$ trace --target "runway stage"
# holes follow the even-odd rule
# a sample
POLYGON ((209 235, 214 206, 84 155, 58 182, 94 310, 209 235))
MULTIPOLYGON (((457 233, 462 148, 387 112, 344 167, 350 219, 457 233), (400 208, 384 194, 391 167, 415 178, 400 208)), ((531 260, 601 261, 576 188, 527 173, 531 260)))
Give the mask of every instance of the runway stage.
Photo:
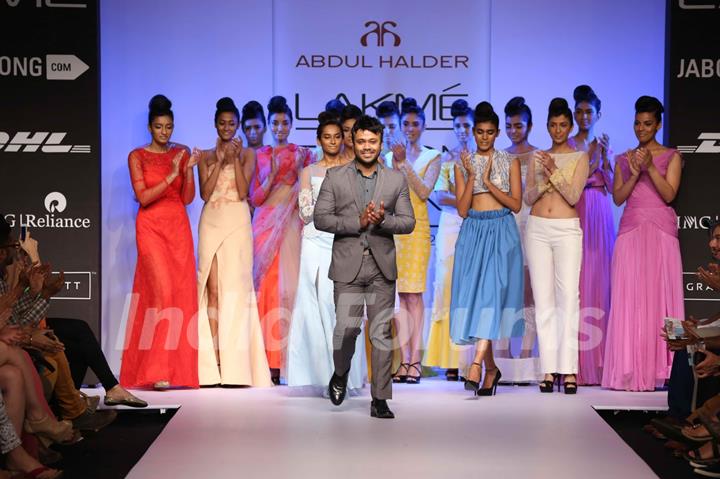
POLYGON ((632 393, 609 391, 598 388, 580 388, 577 397, 560 394, 540 394, 537 387, 500 387, 496 397, 473 398, 460 384, 435 378, 423 380, 420 385, 397 385, 390 405, 396 415, 395 421, 369 418, 369 387, 365 388, 361 396, 349 397, 339 408, 320 397, 302 396, 287 387, 264 389, 205 389, 190 391, 141 392, 154 408, 181 405, 180 409, 128 477, 133 478, 201 478, 234 477, 272 479, 335 477, 339 479, 378 477, 413 478, 583 478, 632 477, 636 479, 656 477, 650 469, 593 409, 666 410, 666 392, 632 393))

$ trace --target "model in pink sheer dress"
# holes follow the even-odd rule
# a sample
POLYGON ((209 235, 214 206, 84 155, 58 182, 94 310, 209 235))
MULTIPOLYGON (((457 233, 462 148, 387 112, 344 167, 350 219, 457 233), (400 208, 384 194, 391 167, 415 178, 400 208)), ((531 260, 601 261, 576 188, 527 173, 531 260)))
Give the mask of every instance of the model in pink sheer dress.
POLYGON ((613 166, 611 160, 612 156, 608 135, 594 136, 595 123, 600 119, 601 101, 588 85, 579 85, 574 92, 575 107, 574 115, 578 128, 577 134, 568 141, 572 148, 588 152, 590 160, 590 173, 583 192, 576 206, 583 232, 583 252, 580 281, 579 363, 578 383, 582 385, 597 385, 601 383, 607 319, 610 307, 610 283, 611 263, 615 239, 615 229, 609 192, 613 190, 613 166))
POLYGON ((278 384, 285 365, 287 339, 298 280, 302 223, 298 213, 299 172, 311 163, 313 157, 308 149, 287 142, 292 124, 292 114, 283 97, 273 97, 268 106, 268 119, 275 146, 263 146, 257 150, 257 162, 251 185, 251 202, 255 208, 252 221, 254 258, 253 277, 257 294, 258 310, 262 327, 266 352, 273 382, 278 384))
POLYGON ((676 213, 668 204, 676 197, 681 175, 681 159, 677 151, 663 147, 654 138, 661 125, 662 106, 657 99, 644 96, 637 100, 634 127, 639 146, 618 157, 613 192, 614 201, 618 206, 627 201, 621 220, 612 261, 611 283, 612 287, 611 305, 608 324, 602 386, 613 389, 635 391, 651 391, 662 385, 669 376, 671 365, 671 356, 660 334, 665 316, 684 319, 682 268, 678 238, 676 213))

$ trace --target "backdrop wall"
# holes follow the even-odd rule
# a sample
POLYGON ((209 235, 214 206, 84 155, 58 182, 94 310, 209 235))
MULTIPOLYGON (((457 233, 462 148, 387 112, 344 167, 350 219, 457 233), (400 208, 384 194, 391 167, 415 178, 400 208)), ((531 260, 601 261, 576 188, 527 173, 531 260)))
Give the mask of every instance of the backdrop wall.
MULTIPOLYGON (((148 99, 160 91, 173 100, 177 126, 172 139, 192 146, 211 147, 216 139, 212 121, 216 99, 229 94, 239 106, 253 98, 265 104, 272 94, 284 94, 294 107, 298 97, 301 118, 316 114, 328 98, 347 91, 349 100, 362 105, 362 93, 367 93, 365 105, 385 94, 406 94, 424 102, 433 92, 438 106, 441 94, 465 94, 471 105, 488 98, 499 112, 510 97, 523 94, 533 110, 536 124, 530 141, 541 148, 550 145, 544 126, 548 101, 556 95, 570 99, 575 85, 589 82, 603 101, 603 115, 597 132, 607 132, 617 153, 636 144, 632 129, 634 99, 645 93, 663 99, 665 6, 660 0, 614 1, 601 2, 561 0, 542 2, 530 0, 469 2, 465 1, 364 2, 362 11, 350 3, 322 0, 304 2, 245 0, 238 2, 177 0, 170 6, 138 0, 104 0, 101 7, 102 182, 103 346, 114 369, 118 370, 135 263, 134 220, 136 210, 127 170, 127 153, 150 139, 146 129, 148 99), (382 69, 330 67, 330 55, 366 55, 368 64, 380 65, 379 55, 385 56, 387 65, 397 65, 401 54, 410 66, 382 69), (409 56, 452 56, 453 68, 413 68, 409 56), (305 68, 299 60, 303 53, 325 56, 326 67, 305 68), (374 28, 369 22, 394 21, 397 25, 386 24, 386 35, 368 34, 366 47, 360 40, 374 28), (468 55, 468 68, 456 59, 468 55), (324 21, 335 12, 337 22, 324 21), (401 39, 396 47, 394 33, 401 39)), ((428 130, 422 142, 439 148, 453 139, 446 130, 428 130)), ((442 109, 437 108, 427 126, 446 129, 442 109)), ((290 140, 300 143, 312 142, 310 130, 296 130, 290 140)), ((188 210, 195 232, 201 206, 199 197, 188 210)), ((312 121, 299 119, 296 127, 310 127, 312 121)), ((498 147, 509 145, 504 133, 498 147)))

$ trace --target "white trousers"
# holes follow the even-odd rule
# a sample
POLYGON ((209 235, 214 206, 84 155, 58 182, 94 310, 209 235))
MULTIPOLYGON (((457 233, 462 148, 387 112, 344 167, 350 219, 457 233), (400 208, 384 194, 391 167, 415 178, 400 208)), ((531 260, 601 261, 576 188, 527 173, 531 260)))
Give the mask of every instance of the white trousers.
POLYGON ((578 370, 578 359, 579 297, 579 285, 582 256, 582 244, 583 234, 578 218, 560 219, 549 219, 530 215, 527 222, 525 247, 534 300, 541 371, 545 373, 576 374, 578 370))

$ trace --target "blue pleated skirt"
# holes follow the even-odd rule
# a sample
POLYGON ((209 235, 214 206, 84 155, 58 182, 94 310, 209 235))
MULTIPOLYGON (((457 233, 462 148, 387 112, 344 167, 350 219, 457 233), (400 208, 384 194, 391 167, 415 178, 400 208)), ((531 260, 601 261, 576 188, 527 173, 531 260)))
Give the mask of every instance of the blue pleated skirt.
POLYGON ((483 211, 470 210, 467 218, 463 221, 455 248, 451 293, 450 318, 450 334, 454 343, 462 345, 474 343, 480 339, 494 340, 504 338, 522 336, 524 331, 523 301, 524 283, 524 273, 521 243, 516 223, 509 209, 504 208, 499 210, 483 211))

